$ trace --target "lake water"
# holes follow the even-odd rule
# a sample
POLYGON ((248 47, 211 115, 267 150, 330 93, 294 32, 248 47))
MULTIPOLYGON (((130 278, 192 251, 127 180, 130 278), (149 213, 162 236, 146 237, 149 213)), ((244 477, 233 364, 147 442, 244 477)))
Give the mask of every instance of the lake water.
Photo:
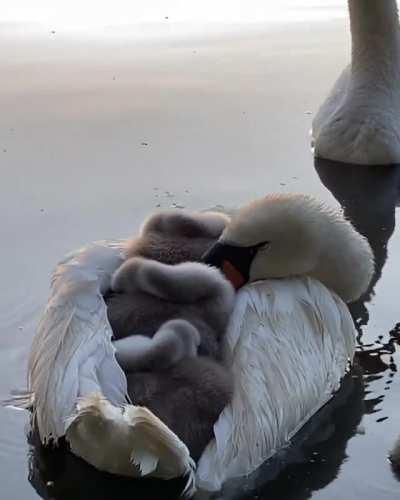
MULTIPOLYGON (((248 23, 241 24, 240 9, 231 9, 229 23, 221 23, 225 12, 219 10, 212 19, 202 11, 199 22, 176 4, 162 19, 143 11, 141 23, 101 27, 108 16, 102 1, 98 6, 102 14, 94 24, 87 13, 74 29, 64 26, 56 14, 37 26, 41 11, 27 10, 27 17, 16 18, 15 4, 10 1, 6 23, 0 24, 0 172, 0 203, 2 299, 0 305, 0 398, 6 398, 12 389, 25 386, 26 362, 34 331, 48 295, 50 271, 65 253, 95 239, 126 237, 134 233, 145 216, 154 209, 181 205, 191 209, 219 206, 233 207, 270 192, 302 192, 312 194, 333 205, 343 205, 346 214, 372 244, 378 266, 371 289, 352 309, 359 331, 356 366, 333 401, 304 428, 291 447, 264 467, 256 480, 243 481, 232 491, 226 491, 221 498, 264 499, 344 499, 393 500, 400 496, 399 478, 386 457, 400 434, 399 327, 400 230, 394 225, 400 199, 400 169, 355 167, 314 160, 308 143, 312 117, 349 57, 349 36, 344 1, 327 2, 285 1, 273 16, 249 2, 248 23)), ((175 484, 150 492, 147 486, 99 474, 70 455, 59 452, 54 455, 27 442, 28 414, 0 407, 0 496, 1 500, 46 498, 65 499, 150 498, 175 496, 175 484)))

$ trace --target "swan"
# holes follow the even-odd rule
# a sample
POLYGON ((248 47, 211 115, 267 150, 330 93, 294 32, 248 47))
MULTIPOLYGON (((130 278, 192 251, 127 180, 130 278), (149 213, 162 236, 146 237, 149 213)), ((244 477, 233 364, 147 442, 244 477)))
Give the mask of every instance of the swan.
POLYGON ((344 303, 358 299, 368 287, 374 271, 374 258, 369 244, 342 215, 308 195, 268 195, 251 203, 238 211, 224 230, 218 242, 205 253, 204 262, 222 269, 237 287, 244 287, 239 290, 227 334, 227 364, 234 375, 234 389, 233 400, 223 411, 214 427, 215 438, 203 453, 197 468, 197 485, 205 490, 218 490, 229 478, 245 476, 256 471, 259 466, 285 445, 307 420, 329 400, 337 389, 354 355, 355 329, 348 309, 344 303))
POLYGON ((112 326, 121 323, 134 334, 114 342, 117 358, 127 375, 128 393, 137 405, 145 406, 161 419, 186 444, 193 459, 197 460, 212 437, 213 425, 224 407, 229 403, 232 392, 231 375, 220 362, 221 356, 220 349, 226 327, 233 307, 234 289, 218 270, 200 263, 188 262, 172 265, 165 264, 142 258, 134 257, 129 259, 117 270, 112 279, 112 289, 119 292, 108 305, 110 322, 115 337, 120 332, 112 326), (158 329, 149 331, 149 324, 158 329), (186 416, 182 419, 182 407, 186 416))
POLYGON ((364 165, 387 165, 400 163, 400 92, 398 85, 400 74, 400 44, 398 11, 395 0, 348 0, 352 40, 352 54, 351 63, 343 72, 313 120, 312 131, 315 156, 340 162, 364 165))
POLYGON ((233 289, 220 273, 196 261, 221 233, 229 219, 225 214, 211 212, 193 213, 169 210, 157 213, 146 220, 137 238, 121 243, 95 244, 60 263, 53 276, 53 293, 38 330, 38 350, 32 349, 29 372, 35 394, 34 413, 42 441, 56 440, 65 434, 73 452, 99 469, 135 477, 149 474, 166 479, 184 474, 188 475, 188 492, 192 483, 193 458, 197 458, 211 437, 213 423, 229 399, 232 391, 230 376, 222 366, 211 359, 197 358, 197 352, 220 359, 220 339, 233 305, 233 289), (63 403, 58 400, 58 375, 46 379, 46 370, 53 370, 56 361, 59 367, 65 365, 63 403), (126 376, 116 369, 107 379, 107 374, 115 360, 126 371, 126 376), (84 358, 71 363, 68 358, 77 347, 84 358), (91 339, 88 332, 104 331, 106 338, 91 339), (54 409, 54 420, 43 413, 43 408, 54 409), (133 391, 136 405, 124 405, 133 391), (83 354, 91 350, 97 353, 90 359, 85 359, 83 354), (113 342, 114 360, 109 343, 111 337, 119 339, 113 342), (182 419, 180 413, 184 405, 188 419, 182 419), (60 352, 46 352, 50 344, 60 352), (129 435, 136 443, 132 446, 125 435, 129 435), (118 409, 108 403, 118 400, 118 409), (103 294, 109 308, 104 311, 103 294), (185 302, 184 314, 178 303, 185 302), (153 339, 149 339, 150 328, 152 335, 158 329, 153 339), (156 455, 147 449, 149 442, 156 455), (132 331, 140 334, 126 338, 132 331), (164 396, 165 390, 171 394, 170 399, 164 396), (184 439, 185 445, 172 430, 184 439), (193 392, 198 398, 189 398, 193 392), (119 442, 117 451, 113 442, 119 442), (172 412, 171 406, 180 409, 172 412), (96 444, 101 438, 102 446, 96 444), (193 305, 198 300, 200 307, 193 305), (200 414, 203 420, 197 423, 200 414))
POLYGON ((131 239, 127 244, 126 257, 138 256, 169 264, 175 264, 187 261, 200 261, 204 252, 220 236, 230 219, 226 214, 212 211, 197 212, 193 213, 182 210, 163 210, 147 218, 141 227, 139 237, 131 239))
POLYGON ((304 195, 286 195, 278 194, 268 196, 254 201, 237 212, 223 232, 217 243, 212 246, 202 258, 205 263, 221 268, 229 276, 234 275, 233 281, 239 286, 249 281, 307 275, 319 281, 340 296, 343 301, 350 302, 356 301, 367 288, 371 280, 374 268, 374 260, 371 248, 366 238, 360 235, 348 221, 336 211, 327 207, 310 196, 304 195))
POLYGON ((113 275, 126 259, 127 242, 98 242, 71 254, 59 264, 53 276, 51 295, 38 328, 30 356, 28 393, 42 442, 56 441, 64 435, 73 452, 101 470, 133 477, 156 477, 166 479, 185 475, 187 481, 184 494, 192 495, 196 487, 210 491, 218 490, 227 480, 251 474, 267 459, 286 444, 308 419, 326 403, 338 388, 354 354, 355 328, 344 300, 351 300, 363 292, 373 271, 373 257, 367 243, 340 215, 309 197, 298 195, 267 197, 241 209, 226 226, 218 242, 204 252, 204 262, 221 268, 238 290, 224 341, 224 362, 232 374, 234 389, 231 401, 223 410, 214 426, 214 436, 202 454, 196 468, 185 444, 149 409, 133 404, 127 398, 127 378, 117 361, 103 295, 109 290, 113 275))
POLYGON ((199 260, 204 251, 220 235, 228 220, 225 215, 209 212, 192 214, 184 211, 164 211, 151 216, 143 225, 140 236, 127 245, 127 259, 114 273, 111 282, 111 290, 106 300, 108 317, 113 333, 117 359, 127 375, 128 393, 136 405, 145 406, 164 422, 188 447, 191 457, 197 460, 212 437, 213 425, 224 407, 229 403, 232 392, 231 376, 221 363, 221 351, 222 339, 233 307, 234 291, 232 286, 219 271, 199 262, 186 262, 199 260), (185 418, 182 418, 182 408, 185 408, 185 418))

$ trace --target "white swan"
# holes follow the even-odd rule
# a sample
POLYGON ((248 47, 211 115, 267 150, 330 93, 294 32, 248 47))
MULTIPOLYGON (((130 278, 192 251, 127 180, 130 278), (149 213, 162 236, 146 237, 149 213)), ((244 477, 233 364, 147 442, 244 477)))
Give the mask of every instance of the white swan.
POLYGON ((256 282, 240 289, 228 331, 227 358, 234 376, 234 400, 225 409, 214 427, 215 439, 203 453, 197 470, 198 484, 205 489, 219 489, 227 479, 251 473, 285 444, 319 408, 323 406, 337 389, 354 352, 355 330, 348 310, 343 301, 355 301, 367 289, 373 274, 374 262, 372 251, 367 241, 340 214, 307 196, 299 195, 272 195, 256 201, 238 211, 218 241, 205 257, 206 262, 216 265, 237 280, 256 282), (269 280, 285 276, 284 280, 269 280))
POLYGON ((342 162, 365 165, 380 165, 400 163, 400 89, 398 85, 400 74, 400 34, 397 5, 395 0, 348 0, 352 39, 352 62, 342 73, 325 102, 323 103, 313 121, 312 130, 315 156, 342 162))
MULTIPOLYGON (((218 257, 228 275, 236 266, 246 279, 246 262, 249 279, 258 279, 278 275, 272 269, 279 264, 285 275, 302 275, 298 277, 252 283, 240 290, 226 336, 226 359, 234 374, 235 391, 232 403, 223 411, 214 428, 215 437, 201 457, 196 474, 196 486, 215 491, 228 479, 251 473, 278 449, 324 404, 331 398, 353 357, 355 330, 347 307, 339 297, 318 281, 307 276, 317 269, 315 276, 336 288, 346 299, 357 297, 367 285, 373 269, 372 254, 366 241, 339 215, 304 196, 281 196, 266 198, 240 211, 227 228, 218 244, 218 257), (297 265, 291 267, 292 257, 297 265)), ((193 493, 195 477, 194 465, 185 446, 168 428, 146 409, 126 404, 126 379, 115 359, 102 293, 109 288, 112 273, 122 264, 124 243, 100 242, 70 256, 58 266, 52 281, 52 293, 33 344, 29 372, 34 410, 42 442, 66 436, 73 452, 101 470, 135 477, 146 476, 170 478, 186 474, 188 480, 186 493, 193 493)))

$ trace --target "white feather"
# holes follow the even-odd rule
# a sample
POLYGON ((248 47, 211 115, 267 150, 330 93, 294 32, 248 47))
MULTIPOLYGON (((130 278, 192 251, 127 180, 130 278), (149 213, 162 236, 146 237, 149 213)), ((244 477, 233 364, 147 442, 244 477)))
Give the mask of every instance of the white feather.
POLYGON ((342 73, 325 101, 321 106, 313 121, 312 130, 315 156, 341 162, 368 165, 396 164, 400 162, 400 93, 398 83, 400 72, 400 32, 396 0, 349 0, 352 41, 352 62, 342 73))
POLYGON ((252 473, 267 459, 286 444, 290 439, 332 396, 339 387, 341 379, 354 355, 355 331, 352 319, 346 306, 339 297, 314 280, 307 278, 271 280, 248 285, 239 292, 226 339, 227 361, 234 375, 235 390, 232 403, 224 410, 214 428, 215 437, 203 454, 198 465, 197 474, 198 487, 209 490, 218 490, 226 480, 252 473))
POLYGON ((162 422, 150 411, 143 407, 128 405, 118 408, 112 405, 100 394, 93 394, 80 400, 77 406, 77 411, 67 422, 68 426, 66 436, 71 445, 71 450, 76 454, 100 470, 120 475, 137 478, 147 476, 165 479, 183 476, 187 478, 186 488, 184 494, 191 495, 195 492, 194 481, 194 473, 195 465, 185 444, 162 422))
POLYGON ((112 333, 107 317, 106 307, 101 292, 107 289, 112 273, 123 261, 123 243, 112 242, 108 243, 99 242, 71 254, 58 265, 52 277, 51 295, 40 322, 32 346, 28 367, 29 389, 34 395, 34 413, 36 417, 41 440, 45 442, 51 439, 56 440, 66 433, 66 419, 74 413, 78 399, 99 391, 114 404, 120 405, 125 403, 127 390, 125 376, 115 359, 114 349, 111 342, 112 333))
MULTIPOLYGON (((29 364, 29 385, 27 399, 33 394, 33 408, 42 442, 55 441, 65 435, 73 452, 101 470, 133 477, 149 476, 167 479, 184 475, 187 477, 186 494, 192 494, 194 487, 194 464, 184 443, 147 409, 128 405, 126 377, 116 360, 112 340, 112 331, 107 318, 106 306, 102 295, 109 287, 112 275, 123 261, 125 242, 110 242, 96 243, 69 255, 57 266, 52 279, 51 295, 39 325, 32 347, 29 364)), ((22 400, 20 395, 15 401, 22 400)))
MULTIPOLYGON (((108 288, 112 273, 121 264, 125 243, 101 242, 90 246, 71 255, 58 266, 53 277, 51 295, 33 344, 29 368, 29 394, 34 392, 34 410, 43 442, 66 435, 73 452, 101 470, 133 477, 149 476, 167 479, 183 475, 187 477, 186 495, 194 492, 194 464, 186 447, 175 434, 147 409, 126 404, 126 379, 116 360, 104 301, 101 294, 108 288)), ((226 480, 251 473, 292 437, 295 433, 332 395, 339 385, 354 350, 354 326, 345 304, 321 284, 308 278, 258 282, 247 286, 239 292, 226 340, 227 361, 232 368, 236 389, 232 403, 224 410, 215 426, 215 438, 204 452, 198 467, 197 480, 201 487, 213 490, 218 489, 226 480)))

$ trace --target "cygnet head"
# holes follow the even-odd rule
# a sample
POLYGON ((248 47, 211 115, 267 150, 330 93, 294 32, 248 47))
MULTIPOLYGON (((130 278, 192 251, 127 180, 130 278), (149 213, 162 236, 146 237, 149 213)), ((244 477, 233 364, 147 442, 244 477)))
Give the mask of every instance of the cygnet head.
POLYGON ((192 324, 185 320, 181 319, 172 319, 163 324, 153 337, 153 341, 157 346, 159 350, 163 351, 163 356, 168 358, 168 364, 177 362, 181 359, 187 357, 196 357, 201 340, 200 334, 198 331, 192 324))
POLYGON ((268 195, 240 209, 233 217, 218 241, 203 257, 205 263, 219 267, 237 289, 247 282, 271 278, 282 278, 306 275, 316 278, 339 294, 346 301, 356 300, 366 289, 373 274, 373 256, 368 242, 337 212, 327 207, 310 196, 291 194, 268 195))

